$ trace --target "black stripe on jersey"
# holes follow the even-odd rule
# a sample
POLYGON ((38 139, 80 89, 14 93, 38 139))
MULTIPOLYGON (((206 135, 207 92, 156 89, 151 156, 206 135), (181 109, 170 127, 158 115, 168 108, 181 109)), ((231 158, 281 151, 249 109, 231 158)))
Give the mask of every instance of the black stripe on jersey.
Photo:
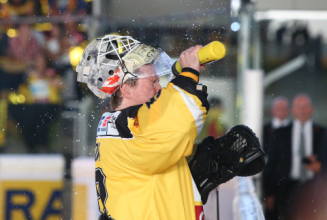
POLYGON ((129 128, 128 127, 128 123, 127 119, 129 118, 133 118, 136 116, 139 109, 142 105, 135 105, 137 106, 132 106, 125 109, 121 110, 121 112, 117 118, 115 122, 119 135, 122 138, 133 138, 133 136, 129 128))
POLYGON ((179 75, 171 81, 173 84, 188 92, 189 93, 194 95, 198 97, 202 103, 202 106, 204 106, 208 112, 210 107, 207 98, 208 95, 206 89, 202 90, 203 91, 199 90, 196 89, 197 83, 192 79, 188 77, 180 75, 179 75))
POLYGON ((192 68, 186 67, 182 69, 182 72, 190 72, 197 76, 198 78, 199 76, 199 72, 192 68))
POLYGON ((159 90, 158 93, 147 102, 145 103, 148 109, 150 109, 151 105, 156 101, 158 101, 156 100, 160 97, 161 93, 162 90, 159 90))
MULTIPOLYGON (((129 128, 128 129, 128 125, 127 118, 134 118, 137 114, 138 110, 143 106, 143 104, 139 104, 141 105, 132 106, 125 109, 121 110, 121 113, 117 118, 115 122, 116 123, 116 127, 121 138, 133 138, 133 137, 129 128)), ((145 103, 148 108, 149 109, 151 105, 152 104, 159 98, 161 94, 161 90, 159 90, 158 93, 147 102, 145 103)))

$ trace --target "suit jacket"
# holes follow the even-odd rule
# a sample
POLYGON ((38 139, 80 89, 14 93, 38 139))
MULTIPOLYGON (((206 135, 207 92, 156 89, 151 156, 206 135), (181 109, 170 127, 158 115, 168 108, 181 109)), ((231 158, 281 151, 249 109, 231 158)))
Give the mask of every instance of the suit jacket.
POLYGON ((272 122, 268 122, 270 123, 265 124, 263 130, 263 149, 265 150, 266 154, 268 154, 270 149, 270 144, 268 143, 271 143, 271 140, 276 129, 272 127, 272 122))
POLYGON ((325 133, 322 143, 322 154, 321 154, 322 159, 321 163, 322 161, 322 167, 323 175, 327 177, 327 131, 326 129, 325 133))
MULTIPOLYGON (((278 129, 279 128, 275 128, 274 129, 273 124, 271 120, 270 122, 266 123, 263 128, 263 142, 262 142, 264 150, 265 150, 266 154, 268 154, 271 147, 271 143, 273 138, 273 135, 276 129, 278 129)), ((279 127, 280 128, 288 126, 290 124, 279 127)))
MULTIPOLYGON (((268 152, 268 161, 266 166, 263 172, 263 188, 266 196, 274 195, 283 197, 284 192, 286 186, 290 180, 290 176, 292 161, 292 135, 293 123, 291 123, 287 126, 275 130, 272 136, 270 149, 268 152)), ((321 155, 321 143, 323 139, 325 128, 322 127, 315 124, 313 124, 313 152, 317 157, 320 162, 322 160, 321 155)))

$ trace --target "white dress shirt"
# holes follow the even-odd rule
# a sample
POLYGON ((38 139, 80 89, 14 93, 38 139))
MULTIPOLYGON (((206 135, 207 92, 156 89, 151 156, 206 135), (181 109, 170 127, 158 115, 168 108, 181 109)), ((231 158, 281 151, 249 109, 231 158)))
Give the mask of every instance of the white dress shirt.
MULTIPOLYGON (((301 126, 303 126, 304 137, 305 155, 306 156, 312 155, 313 153, 313 141, 312 120, 308 120, 303 124, 298 120, 295 119, 293 123, 292 134, 292 158, 291 175, 291 179, 298 180, 300 179, 300 172, 301 172, 300 168, 302 164, 302 159, 300 153, 300 138, 301 126)), ((313 171, 309 170, 306 170, 307 174, 306 175, 308 179, 312 179, 314 175, 313 171)))
POLYGON ((272 120, 272 127, 275 129, 282 127, 284 127, 288 125, 290 121, 288 118, 287 118, 283 120, 281 120, 275 117, 273 117, 272 120))

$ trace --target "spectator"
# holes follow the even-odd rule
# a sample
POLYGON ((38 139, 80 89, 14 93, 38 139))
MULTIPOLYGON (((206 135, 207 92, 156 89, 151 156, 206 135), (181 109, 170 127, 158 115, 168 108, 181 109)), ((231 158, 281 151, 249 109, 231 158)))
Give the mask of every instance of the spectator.
POLYGON ((287 126, 275 130, 270 149, 268 161, 263 174, 264 192, 266 193, 265 204, 266 208, 270 210, 276 209, 278 213, 278 218, 290 219, 292 203, 294 202, 292 198, 296 198, 301 189, 315 180, 321 169, 321 142, 326 129, 312 122, 311 117, 313 113, 313 106, 310 97, 305 94, 299 94, 293 99, 292 108, 292 113, 295 119, 287 126))
POLYGON ((32 63, 32 60, 36 55, 42 49, 35 38, 33 37, 32 32, 30 25, 26 24, 21 24, 18 28, 18 36, 13 38, 9 38, 8 43, 8 47, 6 53, 7 56, 2 58, 0 63, 3 70, 5 72, 3 76, 3 83, 6 87, 2 89, 11 89, 16 90, 21 83, 26 79, 26 71, 32 63))
MULTIPOLYGON (((290 122, 288 117, 290 112, 288 99, 280 96, 275 98, 272 103, 271 112, 272 117, 271 121, 264 125, 263 132, 263 145, 267 158, 269 155, 270 147, 273 147, 268 143, 270 143, 272 138, 273 138, 273 134, 276 129, 287 126, 290 122)), ((266 220, 270 220, 277 219, 278 213, 276 209, 268 206, 269 207, 265 207, 265 214, 266 220)), ((272 206, 276 207, 276 203, 272 206)))
POLYGON ((84 41, 85 39, 84 35, 79 31, 78 32, 77 27, 75 21, 68 15, 67 14, 65 21, 64 26, 65 24, 66 31, 66 35, 70 37, 71 43, 74 46, 78 45, 84 41))
POLYGON ((279 96, 281 97, 276 97, 273 101, 271 109, 271 113, 272 117, 271 121, 266 124, 265 123, 264 129, 263 142, 264 150, 265 150, 267 154, 269 150, 269 141, 272 136, 273 132, 278 128, 287 126, 290 122, 289 117, 290 108, 289 110, 289 102, 287 98, 283 97, 279 96))
POLYGON ((27 79, 26 83, 21 85, 19 88, 19 92, 25 94, 27 98, 27 102, 33 104, 38 103, 53 104, 57 104, 61 102, 60 92, 63 88, 62 80, 61 79, 53 68, 49 68, 48 66, 46 57, 44 53, 40 52, 35 56, 34 61, 34 65, 32 69, 27 72, 27 79))
POLYGON ((55 61, 55 68, 61 72, 62 75, 64 71, 68 69, 71 69, 71 65, 69 55, 69 48, 73 46, 71 41, 70 37, 66 36, 63 36, 60 41, 60 53, 59 53, 57 58, 55 61))
POLYGON ((58 57, 60 56, 61 50, 61 35, 62 37, 61 31, 61 27, 57 24, 52 24, 52 28, 46 40, 45 46, 45 50, 47 54, 47 55, 50 59, 50 62, 55 62, 58 57))
POLYGON ((9 17, 26 16, 30 16, 34 15, 34 1, 32 0, 8 0, 8 2, 3 5, 4 13, 9 17))
POLYGON ((54 69, 48 68, 45 53, 38 53, 34 58, 33 62, 34 64, 31 69, 27 73, 27 81, 19 86, 18 92, 26 97, 26 102, 21 105, 13 105, 9 106, 9 110, 13 119, 20 125, 22 135, 30 153, 44 153, 49 152, 49 136, 51 124, 58 116, 60 112, 60 108, 61 100, 60 93, 63 87, 60 77, 56 73, 54 69))
POLYGON ((63 92, 63 99, 68 100, 76 99, 79 91, 78 90, 77 82, 74 75, 74 71, 71 64, 69 54, 69 50, 72 45, 71 39, 72 38, 68 36, 64 36, 61 38, 60 45, 60 53, 56 60, 52 62, 53 66, 59 73, 63 78, 64 83, 65 85, 65 89, 63 92))
POLYGON ((70 0, 68 1, 67 10, 69 14, 72 14, 85 15, 86 11, 87 11, 86 9, 87 5, 85 1, 83 0, 70 0))
POLYGON ((83 0, 71 0, 63 1, 49 0, 49 5, 51 9, 51 15, 70 14, 85 15, 85 14, 87 11, 87 3, 83 0))
POLYGON ((22 62, 29 62, 34 58, 36 54, 40 52, 41 48, 37 40, 33 35, 32 29, 30 25, 28 24, 20 24, 18 27, 18 36, 13 38, 9 39, 9 55, 15 60, 22 62))

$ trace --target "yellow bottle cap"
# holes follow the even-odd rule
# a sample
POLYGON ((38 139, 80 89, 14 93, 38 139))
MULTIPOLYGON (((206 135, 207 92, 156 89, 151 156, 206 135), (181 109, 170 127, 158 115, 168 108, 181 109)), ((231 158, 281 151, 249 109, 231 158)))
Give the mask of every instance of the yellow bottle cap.
POLYGON ((212 61, 221 59, 225 56, 226 52, 225 46, 220 42, 218 41, 214 41, 200 49, 198 53, 198 57, 201 65, 212 61))

